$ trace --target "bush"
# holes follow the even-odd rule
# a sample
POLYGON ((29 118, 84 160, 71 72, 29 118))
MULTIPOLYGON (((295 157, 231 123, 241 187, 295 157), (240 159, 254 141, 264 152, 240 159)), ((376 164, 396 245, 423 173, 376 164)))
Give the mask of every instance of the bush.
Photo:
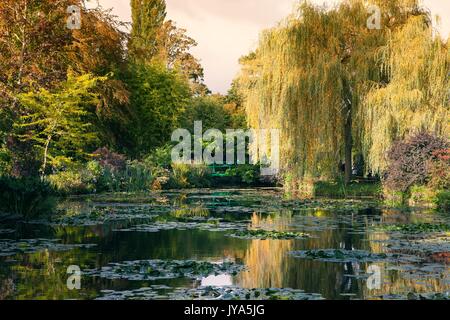
POLYGON ((450 192, 449 190, 445 190, 438 193, 436 197, 436 205, 439 210, 442 210, 448 213, 450 212, 450 192))
POLYGON ((2 149, 0 146, 0 176, 2 175, 9 174, 11 171, 11 156, 9 152, 6 148, 3 147, 2 149))
POLYGON ((82 174, 78 171, 71 170, 67 171, 62 171, 48 176, 47 179, 50 184, 56 189, 59 194, 67 195, 68 194, 82 194, 89 193, 89 189, 87 185, 83 180, 82 174))
POLYGON ((94 161, 86 163, 86 166, 78 165, 80 166, 74 166, 65 170, 54 173, 46 178, 59 194, 65 195, 76 194, 84 194, 95 193, 98 188, 99 179, 103 172, 103 170, 98 162, 94 161))
POLYGON ((431 188, 427 186, 413 186, 409 194, 409 205, 412 206, 424 205, 427 206, 431 205, 436 202, 436 191, 431 188))
POLYGON ((409 193, 405 192, 392 190, 387 188, 383 188, 383 195, 384 201, 388 206, 393 207, 403 207, 407 206, 408 201, 409 197, 409 193))
POLYGON ((346 185, 343 181, 331 182, 319 181, 314 184, 314 195, 320 197, 334 197, 338 198, 353 197, 381 197, 381 187, 379 183, 363 182, 356 182, 346 185))
POLYGON ((388 154, 388 159, 389 165, 384 182, 387 188, 394 191, 408 192, 413 185, 421 186, 425 185, 431 181, 430 166, 428 164, 436 159, 436 152, 449 148, 449 143, 442 139, 426 133, 419 133, 403 141, 396 142, 392 147, 388 154))
POLYGON ((20 215, 28 219, 43 214, 49 214, 53 212, 56 204, 54 190, 48 182, 44 182, 37 178, 26 178, 0 177, 0 211, 4 213, 20 215))
POLYGON ((117 153, 112 152, 105 147, 101 148, 94 152, 94 155, 97 161, 100 165, 101 167, 109 169, 111 171, 115 171, 115 172, 124 170, 126 166, 127 162, 125 156, 117 153))
POLYGON ((94 177, 95 192, 128 192, 147 191, 152 189, 152 186, 155 179, 153 172, 154 168, 151 166, 145 163, 137 161, 128 161, 122 170, 115 168, 113 169, 110 165, 102 166, 98 163, 94 162, 89 165, 88 172, 94 177))
POLYGON ((248 185, 255 185, 259 182, 261 175, 260 169, 260 165, 253 165, 247 164, 245 165, 239 165, 235 167, 231 168, 226 171, 226 176, 233 177, 237 177, 239 178, 241 183, 248 185))
POLYGON ((178 164, 173 164, 172 169, 168 183, 163 187, 166 189, 181 189, 195 187, 206 187, 210 185, 210 179, 209 181, 210 172, 209 168, 205 165, 201 164, 196 165, 178 164))
POLYGON ((435 190, 446 190, 450 189, 450 149, 441 149, 443 150, 438 150, 433 153, 433 158, 429 161, 428 165, 428 169, 430 177, 428 185, 435 190))
POLYGON ((123 173, 123 178, 120 192, 121 191, 130 192, 143 191, 147 191, 151 190, 155 179, 153 172, 154 168, 142 162, 136 161, 131 161, 133 162, 128 162, 125 170, 123 173))
POLYGON ((156 149, 155 151, 150 154, 150 156, 145 159, 145 162, 152 165, 156 167, 168 168, 171 166, 172 162, 172 154, 171 156, 172 149, 172 145, 167 145, 156 149))

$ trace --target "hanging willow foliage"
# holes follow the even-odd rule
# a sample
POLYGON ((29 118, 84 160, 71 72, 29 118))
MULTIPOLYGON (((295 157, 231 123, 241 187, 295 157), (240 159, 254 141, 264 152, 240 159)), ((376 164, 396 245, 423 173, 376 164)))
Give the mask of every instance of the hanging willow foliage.
MULTIPOLYGON (((261 35, 259 45, 255 52, 241 59, 242 71, 239 80, 250 127, 257 129, 277 128, 281 130, 281 163, 284 173, 301 181, 307 178, 335 178, 339 173, 339 164, 344 161, 351 167, 352 154, 365 152, 366 157, 375 160, 380 149, 375 143, 383 139, 381 134, 371 134, 379 121, 377 113, 384 111, 380 105, 377 110, 374 106, 380 100, 389 101, 391 93, 383 94, 380 90, 387 86, 399 87, 395 83, 401 74, 409 79, 415 76, 397 64, 405 53, 393 46, 400 45, 397 38, 406 39, 410 25, 422 26, 423 33, 430 29, 428 15, 418 7, 416 0, 391 0, 375 1, 381 8, 383 15, 381 30, 370 30, 367 26, 368 13, 365 0, 349 0, 330 10, 302 2, 294 13, 276 27, 265 31, 261 35)), ((445 47, 437 40, 432 42, 430 33, 428 40, 436 55, 424 57, 423 67, 435 68, 439 65, 438 71, 420 72, 420 79, 425 78, 422 87, 427 89, 427 96, 434 96, 433 101, 439 100, 437 96, 439 91, 442 105, 443 101, 442 87, 431 86, 446 68, 447 57, 437 53, 445 47)), ((407 57, 414 64, 414 50, 410 50, 407 57)), ((259 150, 252 150, 256 155, 259 150)))
POLYGON ((427 131, 439 136, 448 137, 450 133, 449 129, 450 111, 449 107, 450 89, 450 53, 449 46, 444 44, 439 37, 433 37, 433 29, 419 17, 412 17, 405 26, 393 34, 383 49, 383 71, 388 79, 387 84, 380 84, 369 92, 365 100, 365 142, 367 158, 371 167, 374 171, 381 172, 386 168, 386 155, 393 142, 398 139, 403 139, 416 131, 427 131))

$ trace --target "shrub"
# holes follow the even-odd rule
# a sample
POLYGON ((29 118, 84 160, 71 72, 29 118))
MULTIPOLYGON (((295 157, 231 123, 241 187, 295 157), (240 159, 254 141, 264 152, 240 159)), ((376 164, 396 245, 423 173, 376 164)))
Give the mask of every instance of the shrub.
POLYGON ((43 214, 49 214, 53 212, 56 204, 54 190, 48 182, 41 181, 39 178, 17 178, 3 176, 5 177, 0 177, 0 211, 4 213, 20 215, 28 219, 43 214))
POLYGON ((448 149, 449 145, 447 141, 426 133, 419 133, 410 137, 404 141, 399 141, 394 144, 388 154, 389 167, 386 173, 385 182, 385 186, 390 189, 395 191, 408 192, 411 187, 415 185, 419 186, 427 184, 430 180, 429 163, 436 158, 436 154, 439 150, 448 149))
POLYGON ((48 176, 47 179, 52 186, 56 189, 58 193, 66 195, 67 194, 81 194, 88 193, 88 187, 83 181, 81 173, 77 171, 70 170, 68 171, 62 171, 48 176))
POLYGON ((355 182, 347 185, 342 181, 331 182, 319 181, 314 184, 314 195, 320 197, 335 197, 339 198, 352 197, 381 197, 381 187, 379 183, 363 182, 355 182))
POLYGON ((436 203, 436 191, 431 188, 427 186, 413 186, 409 194, 409 205, 414 206, 421 205, 425 205, 427 206, 436 203))
POLYGON ((449 190, 445 190, 438 193, 436 197, 436 202, 437 208, 444 211, 448 213, 450 212, 450 192, 449 190))
POLYGON ((80 165, 71 167, 48 176, 46 178, 58 193, 63 195, 76 194, 82 194, 95 193, 99 187, 98 185, 100 177, 103 173, 103 170, 98 162, 92 161, 87 163, 84 167, 80 165))
POLYGON ((165 186, 169 189, 177 189, 188 188, 189 186, 189 181, 188 177, 189 171, 189 165, 183 164, 173 164, 172 167, 172 171, 170 175, 170 178, 167 185, 165 186))
POLYGON ((226 171, 226 175, 232 177, 237 177, 239 178, 241 183, 248 185, 254 185, 258 183, 260 179, 261 174, 260 171, 260 165, 253 165, 248 164, 244 165, 239 165, 235 167, 231 168, 226 171))
POLYGON ((206 187, 210 185, 210 169, 206 165, 200 164, 195 165, 179 164, 172 164, 172 170, 170 174, 169 180, 165 186, 165 189, 179 189, 195 187, 206 187))
POLYGON ((444 149, 433 152, 433 157, 428 163, 428 169, 430 177, 428 185, 435 190, 439 190, 450 189, 450 149, 444 149))
POLYGON ((147 191, 151 190, 155 179, 153 172, 154 168, 142 162, 132 161, 133 162, 128 162, 125 170, 123 173, 123 178, 120 192, 121 191, 130 192, 143 191, 147 191))
POLYGON ((172 156, 171 154, 172 150, 172 146, 171 144, 155 149, 155 151, 150 154, 150 156, 145 159, 145 163, 153 165, 159 167, 165 168, 169 168, 171 166, 172 162, 172 156))
POLYGON ((388 206, 395 207, 403 207, 407 206, 407 204, 409 197, 409 193, 400 191, 396 191, 385 187, 383 189, 383 195, 384 201, 388 206))
POLYGON ((0 175, 2 175, 9 174, 11 171, 11 156, 8 150, 7 149, 3 147, 2 149, 0 146, 0 175))
POLYGON ((111 171, 116 171, 114 172, 125 170, 127 162, 125 156, 117 153, 112 152, 105 147, 101 148, 94 152, 94 155, 101 167, 109 169, 111 171))

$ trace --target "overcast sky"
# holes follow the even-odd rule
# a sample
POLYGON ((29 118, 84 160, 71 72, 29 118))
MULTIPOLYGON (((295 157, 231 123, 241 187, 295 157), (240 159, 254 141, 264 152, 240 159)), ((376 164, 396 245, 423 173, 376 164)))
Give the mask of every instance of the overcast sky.
MULTIPOLYGON (((188 34, 200 44, 192 52, 200 59, 205 70, 205 81, 209 88, 214 92, 226 93, 232 80, 239 70, 238 59, 256 47, 260 30, 273 26, 292 11, 293 7, 297 0, 166 0, 167 4, 168 18, 174 20, 178 26, 188 30, 188 34)), ((440 31, 447 38, 450 32, 450 0, 423 0, 424 5, 429 8, 434 16, 439 14, 441 22, 440 31)), ((113 12, 124 21, 131 21, 131 12, 129 0, 99 0, 104 8, 113 8, 113 12)), ((330 4, 339 2, 339 0, 311 0, 319 4, 330 4)))

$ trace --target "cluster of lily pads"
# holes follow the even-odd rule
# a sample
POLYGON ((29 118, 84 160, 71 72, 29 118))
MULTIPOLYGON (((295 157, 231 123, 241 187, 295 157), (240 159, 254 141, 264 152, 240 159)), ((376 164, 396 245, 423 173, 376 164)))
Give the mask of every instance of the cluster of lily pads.
POLYGON ((47 250, 54 251, 68 251, 73 249, 82 248, 90 248, 96 245, 92 244, 62 244, 56 239, 24 239, 18 240, 4 239, 0 239, 0 256, 12 256, 16 254, 31 253, 47 250))
POLYGON ((231 222, 225 222, 215 219, 211 219, 209 220, 202 220, 186 222, 178 221, 171 221, 163 222, 157 221, 150 223, 137 225, 129 228, 114 230, 120 232, 148 232, 146 233, 159 232, 165 230, 191 230, 195 229, 208 231, 215 232, 223 232, 233 230, 237 230, 244 229, 247 227, 245 223, 231 222))
POLYGON ((444 223, 437 224, 425 223, 417 223, 413 224, 405 224, 383 225, 378 226, 374 229, 381 231, 394 232, 398 232, 408 234, 436 233, 443 232, 450 232, 450 224, 444 223))
POLYGON ((423 261, 420 258, 412 255, 378 253, 373 253, 361 250, 350 250, 328 249, 322 250, 294 251, 290 253, 293 257, 304 259, 315 260, 326 262, 336 262, 340 263, 355 262, 365 263, 382 262, 403 262, 410 263, 423 261))
POLYGON ((31 222, 42 224, 48 224, 54 226, 93 226, 102 225, 109 222, 116 221, 147 219, 151 219, 165 212, 161 209, 157 209, 145 206, 125 206, 123 207, 103 207, 93 208, 90 210, 71 213, 67 213, 56 215, 45 221, 40 220, 31 222))
POLYGON ((276 240, 280 240, 303 239, 312 237, 308 233, 292 232, 270 231, 259 229, 250 229, 246 230, 240 231, 230 234, 231 238, 232 237, 243 239, 254 239, 265 240, 270 239, 276 240))
POLYGON ((13 229, 0 229, 0 234, 10 234, 15 232, 15 230, 13 229))
POLYGON ((438 293, 415 293, 411 292, 406 294, 402 294, 384 295, 379 297, 375 297, 373 298, 378 298, 384 300, 437 300, 441 301, 446 300, 450 300, 450 291, 446 291, 448 292, 438 293))
POLYGON ((227 261, 219 263, 213 263, 204 261, 182 260, 140 260, 136 261, 128 261, 120 263, 112 263, 107 266, 103 267, 99 270, 87 270, 83 272, 84 275, 93 276, 112 280, 117 279, 124 279, 134 281, 149 281, 169 279, 183 278, 200 279, 205 276, 226 274, 231 275, 236 275, 246 268, 242 265, 227 261))
POLYGON ((307 293, 301 290, 273 288, 257 289, 247 289, 236 287, 201 287, 192 289, 186 288, 179 288, 168 292, 169 287, 152 286, 135 290, 123 291, 112 291, 108 290, 102 291, 102 296, 97 300, 164 300, 168 299, 173 300, 259 300, 323 300, 324 298, 319 294, 315 294, 307 293))

